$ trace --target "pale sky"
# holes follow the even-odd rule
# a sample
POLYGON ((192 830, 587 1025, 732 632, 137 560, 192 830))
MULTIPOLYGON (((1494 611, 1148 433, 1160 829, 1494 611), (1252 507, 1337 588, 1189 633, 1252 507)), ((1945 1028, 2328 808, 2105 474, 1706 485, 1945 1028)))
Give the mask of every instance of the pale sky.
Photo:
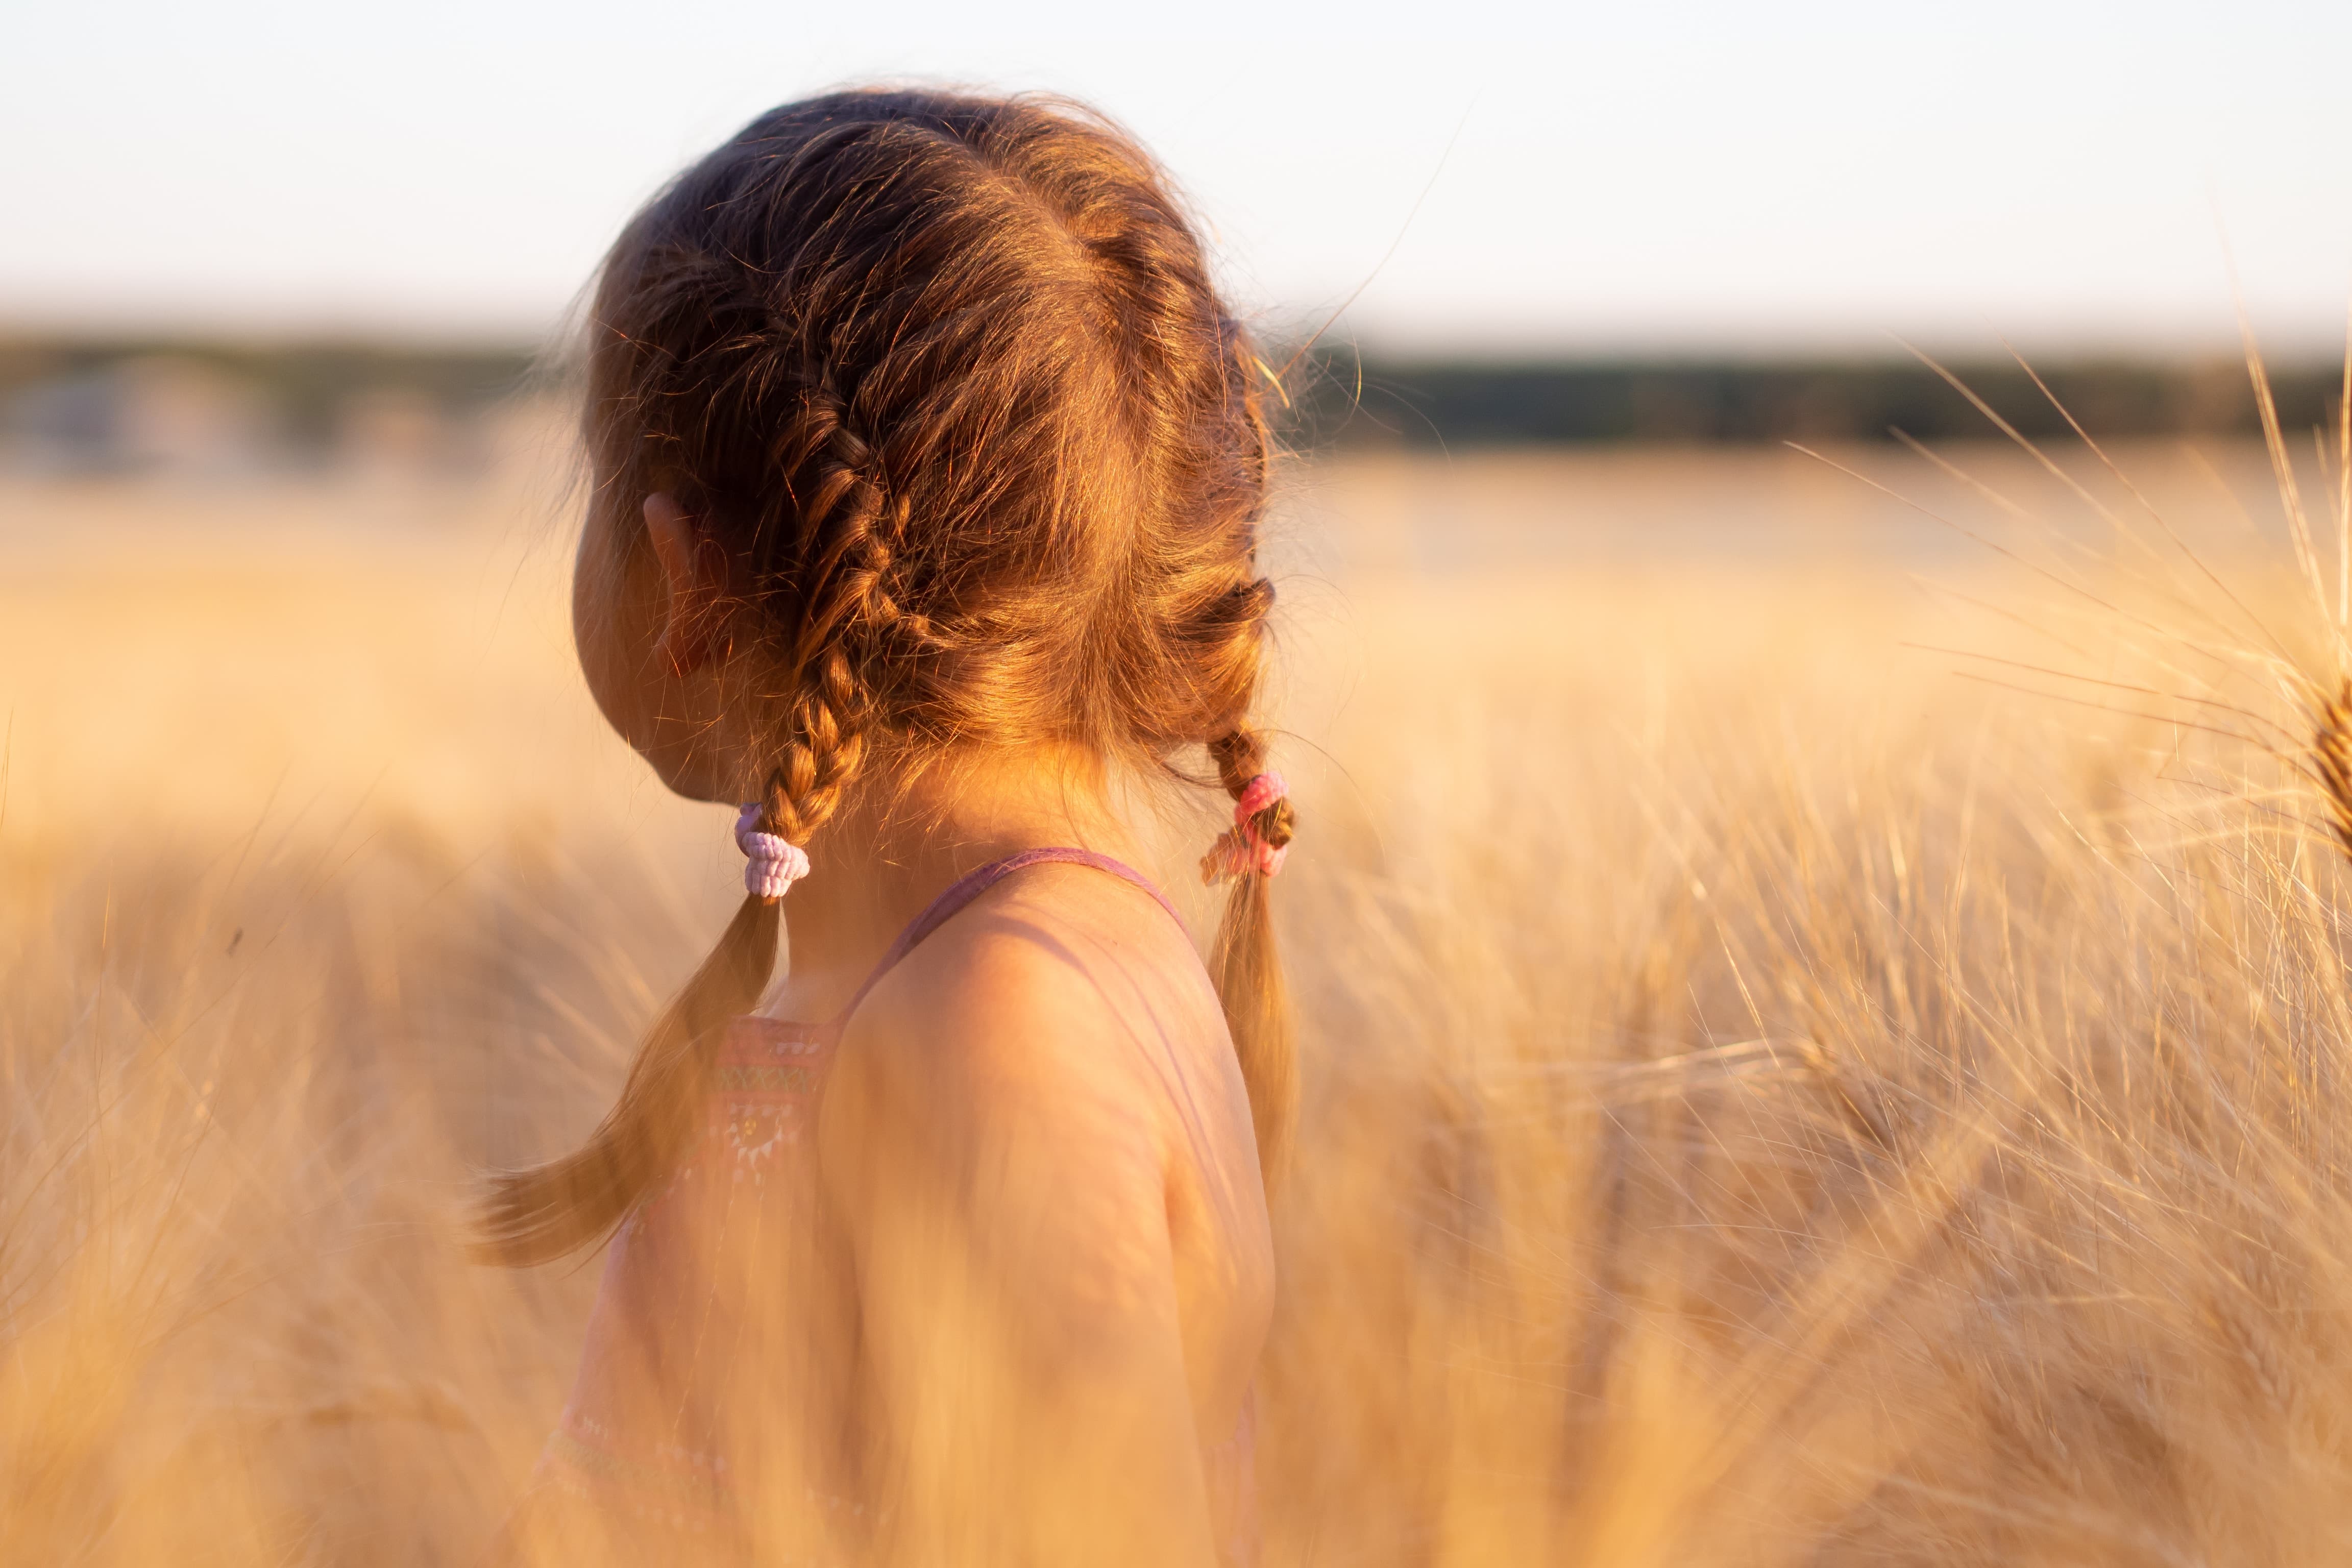
POLYGON ((2258 326, 2279 350, 2340 342, 2352 279, 2352 5, 1827 2, 1654 5, 942 4, 519 3, 32 5, 5 0, 8 82, 0 107, 0 323, 528 336, 556 320, 628 211, 676 168, 767 105, 840 81, 909 76, 1076 93, 1126 121, 1163 158, 1210 225, 1239 301, 1276 328, 1318 320, 1364 285, 1339 330, 1374 348, 1513 353, 1873 349, 1894 334, 1941 346, 2163 349, 2225 343, 2233 331, 2225 234, 2258 326))

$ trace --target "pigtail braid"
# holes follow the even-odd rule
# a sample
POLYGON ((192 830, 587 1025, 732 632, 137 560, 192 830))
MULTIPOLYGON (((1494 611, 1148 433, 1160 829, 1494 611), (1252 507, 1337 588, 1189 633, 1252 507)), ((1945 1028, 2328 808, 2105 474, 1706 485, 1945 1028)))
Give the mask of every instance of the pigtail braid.
POLYGON ((786 836, 801 842, 823 827, 863 769, 875 705, 865 674, 883 664, 882 635, 898 615, 885 584, 893 556, 889 536, 904 528, 904 500, 894 505, 876 450, 855 426, 846 403, 825 378, 806 384, 776 445, 777 458, 797 515, 792 558, 774 572, 779 583, 802 606, 800 625, 786 655, 787 699, 775 808, 786 836))
MULTIPOLYGON (((1237 717, 1254 710, 1273 587, 1256 572, 1256 541, 1276 445, 1265 405, 1279 382, 1216 293, 1208 259, 1160 172, 1118 128, 1070 105, 896 89, 834 93, 772 110, 684 174, 634 218, 607 258, 592 314, 585 412, 599 506, 631 508, 655 491, 674 491, 727 559, 730 686, 753 734, 763 830, 806 847, 821 837, 867 773, 967 749, 1069 744, 1115 764, 1158 769, 1205 736, 1224 787, 1256 807, 1264 744, 1237 717)), ((575 1154, 493 1181, 483 1221, 483 1249, 509 1262, 537 1262, 587 1245, 617 1225, 691 1148, 728 1021, 756 1005, 776 959, 778 908, 754 897, 651 1031, 612 1112, 575 1154)), ((1276 1178, 1292 1131, 1296 1076, 1268 910, 1269 856, 1291 837, 1290 807, 1273 801, 1240 829, 1259 858, 1237 878, 1213 948, 1213 969, 1249 1092, 1263 1167, 1276 1178)))
MULTIPOLYGON (((1286 1165, 1295 1121, 1297 1093, 1297 1069, 1286 994, 1276 944, 1269 901, 1271 876, 1252 866, 1235 874, 1212 952, 1210 970, 1225 1015, 1250 1101, 1262 1172, 1270 1191, 1286 1165)), ((1209 742, 1208 752, 1228 794, 1238 801, 1265 765, 1264 745, 1258 733, 1244 725, 1209 742)), ((1256 833, 1277 850, 1291 843, 1296 817, 1287 798, 1278 798, 1251 819, 1256 833)))
MULTIPOLYGON (((786 493, 796 504, 793 558, 772 568, 802 585, 803 621, 790 652, 784 739, 763 791, 761 829, 804 847, 835 814, 862 768, 872 704, 852 650, 880 629, 908 631, 884 585, 890 555, 885 536, 896 517, 874 468, 871 447, 849 427, 840 402, 820 386, 809 390, 777 446, 788 466, 786 493)), ((732 1019, 755 1009, 772 977, 780 932, 779 900, 747 896, 714 950, 649 1031, 614 1107, 580 1150, 549 1163, 493 1177, 480 1220, 477 1250, 488 1259, 518 1267, 552 1260, 602 1239, 664 1177, 689 1148, 719 1046, 732 1019)))

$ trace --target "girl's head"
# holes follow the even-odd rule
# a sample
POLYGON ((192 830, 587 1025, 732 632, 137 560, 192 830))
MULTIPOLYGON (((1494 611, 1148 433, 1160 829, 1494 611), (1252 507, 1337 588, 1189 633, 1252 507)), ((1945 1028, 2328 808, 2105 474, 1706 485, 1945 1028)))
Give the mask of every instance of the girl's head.
MULTIPOLYGON (((589 326, 587 435, 594 478, 576 600, 584 666, 605 710, 673 784, 692 794, 761 801, 770 830, 822 852, 823 830, 862 785, 983 751, 1054 750, 1118 766, 1176 771, 1198 746, 1236 798, 1264 763, 1250 719, 1274 592, 1255 563, 1270 448, 1260 394, 1269 375, 1213 289, 1201 246, 1150 160, 1108 124, 1066 105, 912 91, 833 94, 772 110, 688 171, 635 217, 604 262, 589 326), (650 724, 633 688, 651 629, 626 588, 656 574, 701 584, 709 613, 687 644, 660 649, 675 676, 723 648, 693 723, 650 724)), ((716 1033, 764 987, 777 941, 774 901, 753 898, 650 1038, 612 1116, 578 1154, 499 1183, 488 1219, 493 1244, 518 1259, 552 1256, 601 1235, 679 1150, 716 1033)), ((1215 963, 1269 1167, 1287 1128, 1291 1076, 1260 874, 1238 878, 1215 963)), ((1277 802, 1260 822, 1267 838, 1287 840, 1287 806, 1277 802)))

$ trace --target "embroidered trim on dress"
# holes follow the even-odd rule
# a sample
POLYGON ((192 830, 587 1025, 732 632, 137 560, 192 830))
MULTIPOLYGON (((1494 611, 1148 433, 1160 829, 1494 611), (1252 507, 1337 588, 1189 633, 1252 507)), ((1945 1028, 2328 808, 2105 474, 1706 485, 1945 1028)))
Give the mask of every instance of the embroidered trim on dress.
POLYGON ((784 1066, 748 1063, 722 1063, 714 1070, 713 1086, 719 1092, 806 1094, 817 1088, 819 1073, 810 1066, 784 1066))

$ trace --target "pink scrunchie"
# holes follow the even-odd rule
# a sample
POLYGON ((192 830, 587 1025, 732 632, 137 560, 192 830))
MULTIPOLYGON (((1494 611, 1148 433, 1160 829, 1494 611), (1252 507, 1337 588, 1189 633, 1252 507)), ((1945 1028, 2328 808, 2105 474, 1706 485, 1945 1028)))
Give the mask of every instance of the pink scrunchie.
POLYGON ((795 881, 808 874, 811 866, 803 849, 778 835, 759 830, 765 808, 761 803, 754 802, 742 804, 735 828, 735 841, 748 858, 744 879, 747 893, 765 899, 780 899, 795 881))
POLYGON ((1275 846, 1265 839, 1255 822, 1255 816, 1276 802, 1286 797, 1286 784, 1278 772, 1267 771, 1252 777, 1234 804, 1234 826, 1219 837, 1201 864, 1204 881, 1214 883, 1252 871, 1267 878, 1278 873, 1286 860, 1288 846, 1275 846))

